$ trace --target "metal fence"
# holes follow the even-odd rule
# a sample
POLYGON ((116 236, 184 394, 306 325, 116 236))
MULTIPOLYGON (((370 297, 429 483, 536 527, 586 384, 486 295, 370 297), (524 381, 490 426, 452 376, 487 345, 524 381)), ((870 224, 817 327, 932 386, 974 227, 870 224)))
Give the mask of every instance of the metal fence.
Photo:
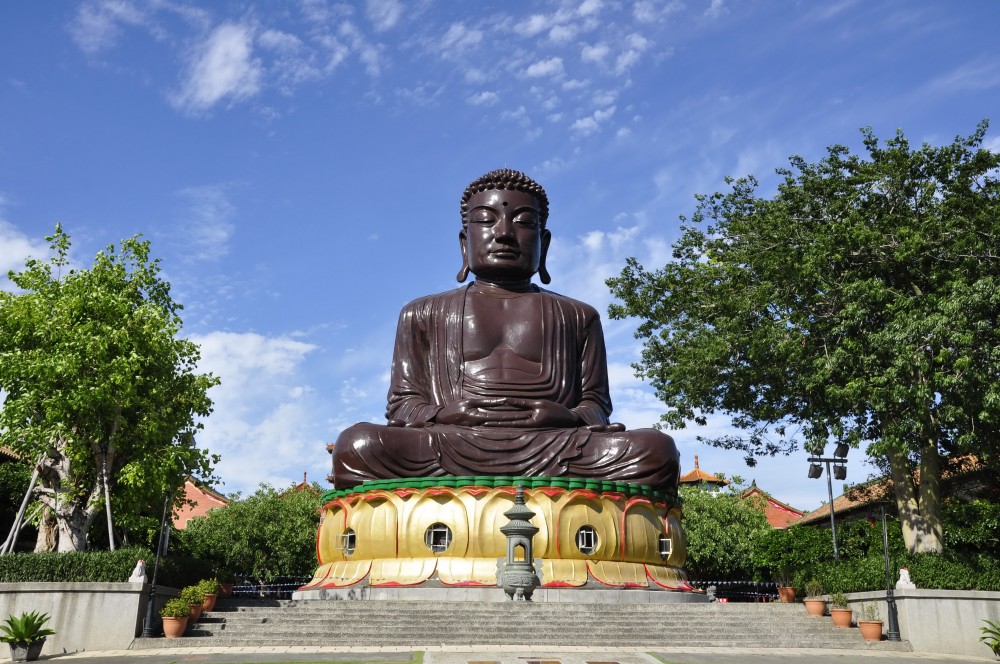
POLYGON ((777 586, 774 582, 760 582, 741 580, 696 580, 689 582, 693 587, 709 591, 714 587, 713 595, 720 600, 728 602, 767 602, 778 601, 777 586))
POLYGON ((310 581, 313 576, 278 576, 265 579, 260 579, 252 577, 236 576, 233 591, 233 597, 248 599, 254 598, 273 599, 290 599, 293 592, 310 581))

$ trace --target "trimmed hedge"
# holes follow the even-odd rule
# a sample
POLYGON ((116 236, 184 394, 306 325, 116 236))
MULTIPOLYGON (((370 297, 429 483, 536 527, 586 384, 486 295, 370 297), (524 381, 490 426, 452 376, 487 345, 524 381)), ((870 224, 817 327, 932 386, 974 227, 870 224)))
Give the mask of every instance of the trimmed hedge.
MULTIPOLYGON (((147 560, 147 575, 151 577, 154 557, 151 551, 143 547, 126 547, 113 551, 107 550, 60 553, 22 553, 0 556, 0 582, 8 583, 29 582, 126 582, 139 559, 147 560)), ((181 587, 194 583, 201 579, 215 576, 215 570, 210 563, 186 557, 168 556, 161 559, 157 582, 166 586, 181 587)))

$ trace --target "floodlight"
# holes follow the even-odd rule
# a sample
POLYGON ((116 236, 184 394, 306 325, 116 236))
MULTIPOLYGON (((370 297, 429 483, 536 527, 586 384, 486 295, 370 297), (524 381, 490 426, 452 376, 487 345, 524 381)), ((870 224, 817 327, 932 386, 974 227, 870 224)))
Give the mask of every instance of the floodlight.
POLYGON ((822 477, 822 467, 818 464, 814 463, 810 464, 808 472, 808 478, 812 479, 816 479, 822 477))
POLYGON ((835 457, 842 458, 846 458, 849 450, 849 444, 842 442, 837 445, 837 446, 833 454, 835 457))
POLYGON ((833 475, 834 479, 839 480, 846 480, 846 465, 835 465, 833 468, 833 475))

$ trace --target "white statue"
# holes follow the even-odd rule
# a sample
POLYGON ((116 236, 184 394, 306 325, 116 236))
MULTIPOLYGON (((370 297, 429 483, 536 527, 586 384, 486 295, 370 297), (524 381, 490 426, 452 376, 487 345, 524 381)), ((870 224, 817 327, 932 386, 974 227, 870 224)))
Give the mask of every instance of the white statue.
POLYGON ((896 584, 896 589, 916 589, 915 585, 910 578, 908 568, 900 568, 900 574, 899 579, 896 584))
POLYGON ((137 563, 128 580, 131 583, 147 583, 147 577, 144 562, 143 560, 138 560, 137 563))

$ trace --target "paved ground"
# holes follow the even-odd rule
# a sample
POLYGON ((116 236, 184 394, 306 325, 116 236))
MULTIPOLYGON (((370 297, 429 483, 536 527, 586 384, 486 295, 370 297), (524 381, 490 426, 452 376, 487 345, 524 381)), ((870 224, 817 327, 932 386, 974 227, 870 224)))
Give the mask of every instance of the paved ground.
POLYGON ((759 649, 691 648, 628 648, 596 649, 584 647, 497 646, 441 646, 412 649, 408 647, 385 648, 353 647, 290 647, 207 648, 94 651, 41 658, 62 664, 122 664, 133 660, 141 664, 206 663, 217 664, 260 664, 278 662, 391 662, 419 664, 422 655, 423 664, 804 664, 915 664, 971 662, 996 662, 996 659, 933 654, 809 649, 759 649))

